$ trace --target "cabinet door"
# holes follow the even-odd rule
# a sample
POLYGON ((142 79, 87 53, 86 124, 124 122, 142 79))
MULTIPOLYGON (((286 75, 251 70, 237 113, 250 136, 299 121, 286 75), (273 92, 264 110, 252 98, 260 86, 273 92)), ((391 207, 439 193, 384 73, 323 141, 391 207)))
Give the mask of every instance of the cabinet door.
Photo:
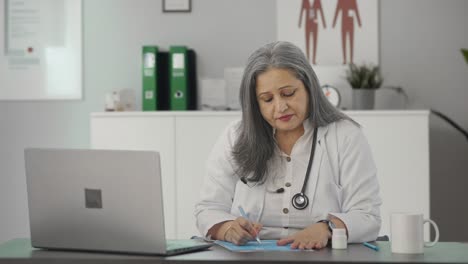
POLYGON ((154 150, 160 152, 161 162, 163 195, 166 238, 176 238, 176 206, 175 202, 176 198, 175 185, 175 164, 174 160, 175 152, 175 146, 174 117, 136 116, 115 116, 108 116, 104 117, 91 117, 91 147, 95 149, 110 149, 133 150, 154 150))
POLYGON ((240 114, 231 114, 223 116, 189 116, 185 117, 181 116, 176 118, 176 135, 177 139, 176 144, 176 167, 177 201, 177 220, 178 234, 179 238, 188 238, 193 235, 201 235, 197 229, 195 224, 194 209, 196 203, 199 199, 200 189, 204 181, 206 160, 212 148, 227 125, 232 121, 240 119, 240 114))
MULTIPOLYGON (((411 114, 410 112, 391 112, 379 115, 373 114, 355 114, 351 111, 350 116, 360 123, 370 145, 377 168, 377 174, 380 186, 380 191, 383 202, 381 209, 382 226, 379 234, 386 235, 390 234, 390 216, 392 212, 422 212, 426 218, 430 216, 429 178, 429 132, 428 113, 411 114)), ((429 237, 429 226, 425 225, 426 237, 429 237)))

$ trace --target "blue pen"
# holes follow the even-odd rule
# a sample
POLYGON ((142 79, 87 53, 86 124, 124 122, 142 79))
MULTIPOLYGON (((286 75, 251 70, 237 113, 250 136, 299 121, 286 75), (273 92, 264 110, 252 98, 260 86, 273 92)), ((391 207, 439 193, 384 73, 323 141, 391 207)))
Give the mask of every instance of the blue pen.
MULTIPOLYGON (((240 212, 242 217, 248 220, 249 219, 247 215, 242 207, 243 206, 238 206, 238 208, 240 212)), ((258 233, 257 236, 255 238, 258 243, 261 244, 261 242, 258 236, 258 233)))
POLYGON ((375 245, 368 243, 369 242, 364 242, 363 245, 367 247, 376 251, 379 251, 379 247, 375 245))

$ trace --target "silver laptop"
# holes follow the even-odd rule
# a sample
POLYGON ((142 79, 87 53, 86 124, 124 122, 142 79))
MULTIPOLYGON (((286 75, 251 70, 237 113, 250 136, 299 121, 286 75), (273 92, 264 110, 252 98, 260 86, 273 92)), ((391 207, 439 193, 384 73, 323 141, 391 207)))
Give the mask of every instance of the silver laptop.
POLYGON ((148 151, 90 150, 49 149, 25 149, 25 158, 31 239, 32 246, 39 248, 131 253, 165 255, 171 255, 209 248, 210 244, 197 240, 166 240, 164 221, 161 178, 160 157, 158 152, 148 151))

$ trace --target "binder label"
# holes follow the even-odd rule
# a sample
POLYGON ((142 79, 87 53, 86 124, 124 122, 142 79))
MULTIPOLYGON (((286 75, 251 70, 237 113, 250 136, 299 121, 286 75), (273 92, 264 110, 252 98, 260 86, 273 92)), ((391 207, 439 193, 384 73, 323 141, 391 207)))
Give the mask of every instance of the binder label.
POLYGON ((153 53, 145 53, 144 56, 144 67, 147 68, 154 68, 155 66, 156 61, 155 54, 153 53))
POLYGON ((145 91, 145 99, 152 99, 154 98, 154 94, 153 91, 145 91))
POLYGON ((155 70, 151 69, 144 69, 144 76, 147 77, 152 77, 154 76, 153 71, 155 70))
POLYGON ((174 54, 173 55, 173 69, 184 69, 185 67, 185 54, 181 53, 176 53, 174 54))

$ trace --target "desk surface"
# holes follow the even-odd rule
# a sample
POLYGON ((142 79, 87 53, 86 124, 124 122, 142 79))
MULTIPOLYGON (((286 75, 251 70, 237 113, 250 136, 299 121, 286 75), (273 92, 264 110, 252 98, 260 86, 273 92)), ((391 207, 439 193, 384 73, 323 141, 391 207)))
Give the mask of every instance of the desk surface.
POLYGON ((209 250, 169 257, 151 256, 141 256, 118 254, 76 252, 40 250, 31 248, 30 239, 15 239, 0 245, 0 263, 61 263, 65 262, 76 263, 191 263, 274 263, 301 263, 305 262, 316 263, 399 263, 468 263, 468 243, 448 242, 441 242, 431 248, 427 248, 424 254, 415 255, 391 254, 389 242, 376 242, 381 249, 377 252, 358 244, 350 244, 347 250, 333 250, 329 248, 312 252, 272 252, 238 253, 230 252, 218 246, 214 246, 209 250))

